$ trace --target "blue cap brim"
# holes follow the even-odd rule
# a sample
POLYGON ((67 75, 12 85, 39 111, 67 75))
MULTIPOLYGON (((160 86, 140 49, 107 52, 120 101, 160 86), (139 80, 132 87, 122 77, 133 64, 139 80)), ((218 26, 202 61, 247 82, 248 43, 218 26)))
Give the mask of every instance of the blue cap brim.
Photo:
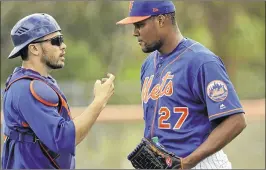
POLYGON ((11 52, 8 57, 8 59, 16 58, 16 57, 20 56, 19 51, 21 50, 33 41, 34 40, 29 39, 31 40, 26 41, 26 42, 15 47, 14 48, 11 52))
POLYGON ((9 59, 15 58, 19 56, 19 52, 23 47, 18 46, 14 48, 9 55, 8 58, 9 59))

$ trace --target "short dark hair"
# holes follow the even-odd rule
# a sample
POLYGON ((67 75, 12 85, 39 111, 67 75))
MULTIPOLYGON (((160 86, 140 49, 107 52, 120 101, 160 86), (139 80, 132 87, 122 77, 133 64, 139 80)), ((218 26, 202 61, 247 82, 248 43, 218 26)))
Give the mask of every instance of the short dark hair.
POLYGON ((172 25, 176 25, 176 21, 175 12, 171 12, 173 13, 164 14, 165 16, 170 18, 172 22, 172 25))
POLYGON ((27 46, 20 50, 20 55, 23 61, 27 61, 28 59, 28 44, 27 46))
MULTIPOLYGON (((177 25, 176 21, 175 12, 170 12, 172 13, 163 14, 159 14, 164 16, 165 16, 165 17, 170 19, 172 23, 173 26, 176 26, 177 25)), ((154 16, 152 17, 155 17, 160 16, 158 15, 154 16)))

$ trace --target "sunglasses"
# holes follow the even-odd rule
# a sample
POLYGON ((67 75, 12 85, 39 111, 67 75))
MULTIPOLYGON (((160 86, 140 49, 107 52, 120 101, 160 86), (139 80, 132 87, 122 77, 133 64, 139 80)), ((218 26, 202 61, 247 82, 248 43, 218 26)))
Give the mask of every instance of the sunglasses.
POLYGON ((62 43, 64 42, 63 35, 60 35, 49 39, 37 41, 32 42, 35 43, 40 43, 50 41, 52 45, 61 46, 62 43))

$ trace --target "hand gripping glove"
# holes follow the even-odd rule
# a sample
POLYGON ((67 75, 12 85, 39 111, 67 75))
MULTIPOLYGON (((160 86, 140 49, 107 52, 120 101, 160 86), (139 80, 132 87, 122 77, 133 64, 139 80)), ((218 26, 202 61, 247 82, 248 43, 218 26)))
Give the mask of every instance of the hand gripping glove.
POLYGON ((128 155, 128 159, 132 164, 135 169, 182 169, 182 159, 174 154, 166 150, 161 146, 145 138, 143 138, 140 144, 136 147, 134 151, 133 151, 128 155))

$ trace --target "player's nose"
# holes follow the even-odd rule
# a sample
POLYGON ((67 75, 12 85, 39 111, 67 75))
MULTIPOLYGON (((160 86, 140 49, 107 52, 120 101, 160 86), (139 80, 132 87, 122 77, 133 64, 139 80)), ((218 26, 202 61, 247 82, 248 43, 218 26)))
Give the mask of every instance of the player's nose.
POLYGON ((63 42, 61 45, 61 49, 66 49, 67 47, 65 43, 63 42))
POLYGON ((139 35, 139 29, 135 27, 134 26, 133 35, 133 36, 138 37, 139 35))

